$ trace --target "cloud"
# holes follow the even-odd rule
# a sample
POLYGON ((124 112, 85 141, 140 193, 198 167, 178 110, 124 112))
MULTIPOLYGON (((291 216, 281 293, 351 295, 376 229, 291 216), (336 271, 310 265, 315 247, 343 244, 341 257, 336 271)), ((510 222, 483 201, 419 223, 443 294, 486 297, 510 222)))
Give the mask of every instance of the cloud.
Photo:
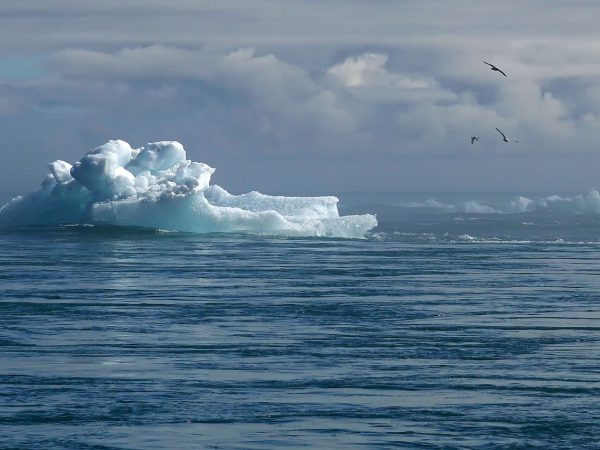
MULTIPOLYGON (((253 152, 274 153, 384 153, 431 154, 463 152, 461 144, 469 135, 491 132, 490 144, 497 145, 496 125, 547 151, 562 152, 564 147, 543 145, 547 138, 567 140, 576 134, 578 124, 566 103, 550 90, 547 83, 531 80, 503 80, 487 74, 495 83, 458 87, 441 77, 420 75, 416 69, 385 53, 359 53, 331 63, 320 70, 312 71, 302 65, 286 61, 273 53, 262 53, 253 48, 219 51, 209 47, 190 49, 155 44, 143 47, 127 47, 112 52, 86 49, 66 49, 58 51, 47 59, 46 67, 50 76, 37 87, 46 90, 51 86, 57 98, 35 107, 40 113, 66 116, 111 110, 112 120, 131 121, 127 116, 159 119, 165 113, 196 119, 204 124, 199 126, 230 137, 218 139, 218 144, 241 150, 245 146, 253 152), (74 91, 78 93, 76 103, 72 100, 74 91)), ((584 121, 588 125, 594 120, 589 114, 584 121)))
POLYGON ((364 54, 356 57, 349 57, 345 61, 330 68, 327 72, 329 74, 349 88, 377 86, 406 88, 413 89, 423 88, 428 86, 427 82, 420 80, 413 80, 388 73, 384 68, 384 66, 388 59, 387 55, 379 54, 364 54))
POLYGON ((205 54, 184 49, 160 45, 152 45, 145 47, 130 47, 121 49, 113 53, 87 49, 71 48, 58 51, 48 59, 48 67, 66 77, 83 78, 96 80, 139 79, 195 78, 206 72, 212 61, 205 54))
POLYGON ((361 55, 350 57, 341 63, 335 65, 327 70, 328 75, 345 87, 355 96, 365 101, 379 102, 383 103, 390 102, 413 102, 432 101, 444 99, 448 100, 456 97, 451 92, 442 90, 432 77, 414 77, 388 71, 385 66, 389 56, 382 54, 366 53, 361 55))
MULTIPOLYGON (((597 137, 600 127, 600 46, 594 42, 600 5, 540 0, 525 3, 509 0, 500 5, 464 0, 453 2, 384 2, 378 5, 353 0, 318 3, 305 1, 269 0, 219 2, 176 0, 167 5, 157 0, 113 0, 93 5, 71 0, 45 2, 25 1, 0 4, 0 57, 4 61, 36 61, 25 77, 24 64, 7 67, 0 77, 0 131, 19 153, 6 167, 0 168, 0 179, 9 179, 23 161, 43 151, 68 159, 111 138, 123 138, 139 146, 150 140, 181 139, 192 153, 196 149, 219 167, 254 164, 271 166, 272 182, 292 183, 278 174, 295 172, 284 165, 291 161, 305 169, 315 164, 330 176, 346 177, 345 185, 354 185, 353 173, 370 164, 371 170, 364 179, 395 186, 398 171, 417 172, 416 157, 429 162, 450 178, 450 159, 485 165, 485 157, 520 158, 520 162, 503 164, 504 170, 528 165, 532 174, 538 158, 589 157, 597 152, 597 137), (498 140, 496 125, 523 143, 508 147, 498 140), (481 60, 497 63, 509 76, 508 80, 491 71, 481 60), (482 136, 477 145, 469 145, 469 136, 482 136)), ((431 176, 432 187, 443 182, 440 176, 431 176)), ((537 176, 541 183, 557 178, 537 176)), ((486 176, 479 175, 478 183, 486 184, 486 176)), ((501 166, 489 163, 489 173, 501 166)), ((463 174, 457 162, 454 174, 463 174)), ((573 175, 572 183, 584 182, 573 175)), ((465 168, 466 178, 475 176, 465 168)))

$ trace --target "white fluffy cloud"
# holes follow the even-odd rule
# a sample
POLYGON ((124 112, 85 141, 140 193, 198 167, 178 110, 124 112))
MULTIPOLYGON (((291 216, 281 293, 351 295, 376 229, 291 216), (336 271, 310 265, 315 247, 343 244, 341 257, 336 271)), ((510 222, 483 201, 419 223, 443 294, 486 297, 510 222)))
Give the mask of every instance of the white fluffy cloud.
MULTIPOLYGON (((393 185, 398 167, 409 167, 417 157, 441 167, 440 156, 477 162, 484 154, 523 159, 513 165, 522 167, 543 156, 558 158, 596 154, 600 117, 600 47, 594 39, 600 4, 573 5, 552 1, 524 3, 512 0, 496 5, 467 0, 436 2, 390 2, 377 6, 363 2, 334 0, 321 5, 302 1, 213 2, 177 0, 167 7, 160 1, 111 0, 101 5, 87 5, 71 0, 42 3, 27 0, 0 5, 0 64, 4 55, 21 53, 42 62, 25 76, 0 80, 0 131, 20 153, 0 170, 0 180, 10 180, 23 161, 44 152, 59 152, 41 159, 73 159, 84 150, 112 138, 123 138, 137 144, 150 140, 179 139, 221 168, 239 163, 271 166, 272 183, 281 182, 279 172, 294 172, 284 165, 292 161, 305 169, 316 164, 328 174, 338 165, 346 165, 347 185, 353 185, 353 168, 360 173, 367 160, 372 169, 363 176, 376 183, 385 178, 393 185), (499 139, 495 126, 523 142, 518 146, 505 146, 499 139), (490 71, 481 60, 494 62, 508 72, 508 79, 490 71), (465 145, 472 134, 482 136, 478 145, 465 145), (564 16, 572 17, 576 27, 565 22, 564 16)), ((489 172, 500 166, 489 163, 489 172)), ((440 177, 432 177, 432 189, 440 177)))
POLYGON ((384 67, 388 59, 388 55, 367 53, 359 56, 347 58, 345 61, 330 68, 327 73, 333 76, 349 88, 360 87, 380 87, 404 89, 424 89, 430 87, 431 81, 420 79, 413 79, 388 72, 384 67))
POLYGON ((327 70, 327 74, 343 85, 355 96, 365 101, 385 103, 394 102, 418 103, 426 101, 445 100, 451 100, 456 96, 452 93, 441 89, 436 81, 430 77, 413 77, 388 71, 385 66, 389 55, 381 54, 366 53, 348 58, 341 63, 335 65, 327 70))
MULTIPOLYGON (((525 147, 524 151, 530 152, 543 144, 545 135, 555 141, 572 138, 577 132, 578 123, 572 108, 547 87, 548 80, 505 80, 478 64, 477 68, 494 82, 455 86, 441 75, 439 81, 433 74, 421 75, 402 60, 381 52, 355 54, 333 62, 317 71, 289 62, 272 53, 262 53, 250 47, 218 52, 204 47, 195 50, 159 45, 121 49, 111 52, 81 49, 65 49, 54 54, 48 61, 48 67, 65 83, 103 85, 102 89, 125 90, 133 99, 144 96, 139 102, 147 107, 148 97, 165 102, 180 102, 192 92, 207 115, 219 110, 220 117, 205 118, 222 132, 246 133, 248 139, 264 139, 264 151, 269 153, 277 147, 279 152, 307 151, 306 145, 322 147, 312 151, 339 153, 343 152, 380 151, 442 153, 460 151, 456 145, 444 145, 464 141, 466 135, 490 132, 496 137, 494 128, 498 126, 520 135, 522 140, 536 143, 536 148, 525 147)), ((565 146, 544 146, 545 151, 562 152, 565 146)), ((594 117, 588 114, 584 122, 588 125, 594 117)))

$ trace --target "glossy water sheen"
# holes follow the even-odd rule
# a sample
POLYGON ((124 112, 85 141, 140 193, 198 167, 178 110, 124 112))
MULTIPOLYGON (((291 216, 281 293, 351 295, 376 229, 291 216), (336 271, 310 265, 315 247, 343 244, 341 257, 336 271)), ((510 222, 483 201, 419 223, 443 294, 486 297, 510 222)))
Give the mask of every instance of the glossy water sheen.
POLYGON ((196 235, 91 227, 0 230, 0 448, 89 449, 478 448, 598 448, 600 376, 600 227, 597 216, 540 217, 382 213, 380 228, 368 240, 294 239, 233 235, 196 235))

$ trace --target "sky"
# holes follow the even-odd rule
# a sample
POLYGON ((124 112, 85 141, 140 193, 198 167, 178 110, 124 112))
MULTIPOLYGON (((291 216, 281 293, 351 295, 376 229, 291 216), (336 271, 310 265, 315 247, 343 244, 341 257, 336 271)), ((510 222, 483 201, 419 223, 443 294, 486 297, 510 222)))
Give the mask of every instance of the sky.
POLYGON ((235 194, 255 190, 270 194, 393 191, 462 191, 559 192, 588 190, 600 186, 600 27, 600 1, 518 0, 492 1, 472 0, 406 0, 402 1, 230 0, 105 0, 101 2, 20 0, 0 2, 0 134, 1 138, 0 191, 35 191, 50 162, 59 159, 72 162, 111 139, 124 139, 136 148, 153 141, 176 140, 184 144, 189 158, 217 168, 212 180, 235 194), (503 144, 495 126, 521 143, 503 144), (484 60, 500 66, 508 78, 490 70, 484 60), (474 145, 469 142, 472 135, 481 137, 474 145))

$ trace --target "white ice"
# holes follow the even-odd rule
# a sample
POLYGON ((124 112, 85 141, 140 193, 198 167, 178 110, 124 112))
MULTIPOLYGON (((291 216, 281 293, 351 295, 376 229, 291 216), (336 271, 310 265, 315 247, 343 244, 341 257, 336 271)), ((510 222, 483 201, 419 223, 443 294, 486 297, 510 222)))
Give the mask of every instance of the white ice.
POLYGON ((449 204, 440 202, 433 199, 429 199, 423 202, 405 202, 400 205, 407 208, 423 208, 439 210, 443 212, 450 213, 485 214, 515 214, 531 212, 544 212, 568 214, 600 214, 600 191, 593 189, 586 193, 569 197, 563 197, 556 195, 552 195, 534 200, 523 196, 516 196, 503 204, 491 206, 480 201, 471 200, 454 204, 449 204))
POLYGON ((63 160, 51 163, 39 191, 15 198, 0 209, 0 226, 79 224, 87 223, 147 227, 172 231, 195 232, 248 232, 281 235, 361 238, 377 224, 375 216, 369 214, 340 217, 336 197, 298 197, 268 196, 256 192, 240 195, 232 195, 219 186, 208 184, 215 169, 205 164, 187 160, 185 150, 179 142, 171 141, 150 143, 134 150, 126 141, 113 140, 89 152, 72 166, 63 160))

